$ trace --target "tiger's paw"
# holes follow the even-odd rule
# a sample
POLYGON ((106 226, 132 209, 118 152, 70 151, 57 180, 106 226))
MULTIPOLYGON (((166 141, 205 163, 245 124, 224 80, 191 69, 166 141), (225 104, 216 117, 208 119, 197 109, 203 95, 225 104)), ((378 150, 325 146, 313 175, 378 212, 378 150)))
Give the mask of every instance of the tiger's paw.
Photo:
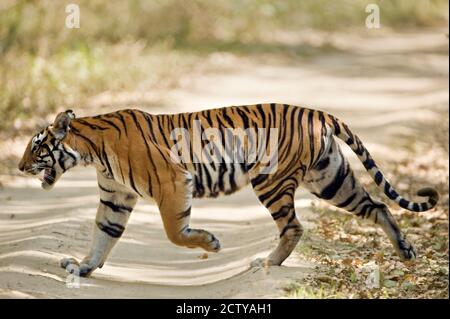
POLYGON ((94 267, 82 262, 81 264, 74 258, 63 258, 60 262, 60 266, 70 273, 77 276, 82 277, 87 277, 91 274, 94 269, 94 267))
POLYGON ((205 250, 209 252, 219 252, 221 248, 221 246, 220 242, 215 236, 211 234, 211 239, 208 243, 206 247, 204 247, 205 250))
POLYGON ((398 249, 397 251, 399 255, 402 260, 415 260, 417 255, 417 253, 414 247, 405 239, 398 241, 398 249))

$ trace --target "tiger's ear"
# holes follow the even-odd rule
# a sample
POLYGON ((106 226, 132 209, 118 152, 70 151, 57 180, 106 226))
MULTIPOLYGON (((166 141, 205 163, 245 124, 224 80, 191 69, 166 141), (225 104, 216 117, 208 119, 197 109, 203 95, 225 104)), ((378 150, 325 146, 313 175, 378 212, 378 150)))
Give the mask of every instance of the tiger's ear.
POLYGON ((69 129, 70 121, 75 118, 75 113, 71 110, 67 110, 67 111, 59 113, 56 117, 54 122, 52 128, 53 133, 57 139, 62 140, 66 135, 69 129))

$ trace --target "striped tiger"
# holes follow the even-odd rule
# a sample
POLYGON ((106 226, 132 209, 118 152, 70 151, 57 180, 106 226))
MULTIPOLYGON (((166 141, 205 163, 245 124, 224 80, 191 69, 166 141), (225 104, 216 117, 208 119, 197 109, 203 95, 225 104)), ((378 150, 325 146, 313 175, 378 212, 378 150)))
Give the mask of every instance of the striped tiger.
MULTIPOLYGON (((80 262, 73 258, 64 258, 61 262, 62 267, 81 276, 88 276, 97 268, 101 268, 111 250, 123 233, 129 217, 139 198, 154 199, 159 209, 167 237, 174 244, 191 248, 199 247, 209 252, 218 252, 222 246, 216 236, 206 230, 191 228, 189 223, 193 198, 210 197, 233 193, 250 183, 260 202, 268 209, 279 230, 279 244, 266 258, 254 260, 252 266, 265 266, 280 265, 292 252, 304 232, 296 215, 294 201, 295 190, 300 186, 333 205, 380 225, 402 259, 408 260, 416 258, 416 251, 401 232, 398 225, 385 204, 373 200, 356 178, 334 137, 341 139, 354 151, 379 188, 402 208, 416 212, 432 209, 438 203, 439 194, 431 187, 420 189, 416 195, 429 198, 424 202, 412 202, 399 195, 386 179, 361 141, 342 121, 324 112, 296 106, 272 103, 252 105, 234 106, 189 113, 153 115, 136 109, 129 109, 91 117, 76 118, 72 110, 59 113, 53 123, 32 137, 19 164, 20 171, 33 175, 43 172, 42 187, 49 190, 64 172, 77 165, 93 165, 96 169, 100 196, 91 248, 86 257, 80 262), (194 121, 204 130, 213 128, 222 133, 222 138, 215 141, 217 147, 226 142, 228 129, 277 129, 277 166, 271 173, 262 173, 263 164, 261 160, 232 162, 223 161, 175 161, 172 151, 179 141, 173 138, 174 129, 181 128, 190 134, 194 134, 194 121)), ((232 137, 241 148, 249 145, 249 137, 232 137)), ((267 143, 254 143, 261 147, 267 143)), ((187 140, 188 147, 194 142, 187 140)), ((201 140, 203 146, 208 141, 201 140)))

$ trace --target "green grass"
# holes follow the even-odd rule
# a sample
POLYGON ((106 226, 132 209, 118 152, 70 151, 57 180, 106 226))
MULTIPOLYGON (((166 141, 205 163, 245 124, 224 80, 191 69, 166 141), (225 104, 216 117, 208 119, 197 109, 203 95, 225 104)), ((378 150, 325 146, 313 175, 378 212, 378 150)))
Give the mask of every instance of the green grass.
POLYGON ((170 39, 178 45, 203 42, 232 43, 258 42, 266 39, 268 33, 281 30, 301 31, 308 28, 334 31, 351 27, 364 28, 367 15, 365 9, 368 4, 375 3, 379 5, 382 26, 401 28, 446 25, 448 18, 448 0, 422 0, 418 1, 402 0, 340 0, 336 1, 320 0, 288 0, 284 1, 264 0, 196 1, 170 0, 148 1, 142 0, 114 1, 98 0, 94 1, 79 0, 81 28, 77 29, 68 29, 64 27, 66 1, 56 1, 5 0, 0 7, 0 53, 16 48, 39 54, 52 54, 66 48, 75 49, 82 44, 96 45, 96 41, 111 43, 142 40, 151 45, 158 41, 170 39))
MULTIPOLYGON (((115 1, 97 0, 79 0, 81 28, 77 29, 64 28, 66 1, 6 0, 0 3, 0 115, 0 130, 4 131, 23 125, 29 118, 44 117, 59 108, 75 104, 85 104, 88 98, 105 91, 150 90, 154 88, 175 85, 180 73, 190 71, 189 67, 211 52, 226 51, 241 54, 281 53, 286 52, 302 55, 315 55, 318 49, 303 45, 286 46, 276 41, 278 31, 305 32, 310 29, 332 31, 352 28, 363 29, 367 14, 364 7, 373 2, 380 4, 382 26, 401 28, 446 25, 448 18, 448 2, 444 0, 415 1, 403 0, 342 0, 338 1, 318 0, 289 0, 283 1, 263 0, 197 1, 171 0, 147 1, 143 0, 115 1)), ((333 50, 325 45, 324 50, 333 50)))
POLYGON ((30 117, 40 117, 44 121, 46 115, 63 107, 89 107, 88 98, 96 94, 107 91, 111 92, 132 91, 150 92, 156 89, 174 86, 181 72, 186 72, 196 59, 186 54, 182 55, 178 52, 167 48, 166 44, 162 42, 158 45, 148 48, 135 42, 130 43, 106 44, 97 44, 93 46, 81 45, 72 49, 64 49, 50 56, 42 56, 13 49, 4 54, 0 63, 0 114, 0 129, 10 129, 14 124, 31 128, 40 122, 26 123, 30 117))

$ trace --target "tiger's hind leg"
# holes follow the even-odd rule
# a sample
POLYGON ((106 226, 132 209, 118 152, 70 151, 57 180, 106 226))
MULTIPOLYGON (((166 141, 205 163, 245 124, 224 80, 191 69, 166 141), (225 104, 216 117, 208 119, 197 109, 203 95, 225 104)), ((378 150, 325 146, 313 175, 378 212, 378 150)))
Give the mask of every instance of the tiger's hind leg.
POLYGON ((416 255, 415 249, 405 238, 391 213, 386 205, 380 202, 375 202, 356 179, 351 169, 347 160, 343 155, 337 143, 333 141, 330 146, 329 150, 316 165, 315 168, 309 170, 305 176, 303 183, 304 187, 320 198, 325 200, 335 206, 341 208, 362 218, 368 219, 380 226, 387 235, 398 255, 405 260, 414 259, 416 255))
POLYGON ((161 184, 159 194, 155 199, 158 204, 164 227, 167 236, 170 241, 176 245, 191 248, 199 247, 209 252, 218 252, 221 248, 219 240, 211 233, 205 230, 191 228, 189 224, 192 200, 192 179, 185 179, 183 180, 161 184))
POLYGON ((258 177, 251 180, 253 188, 257 196, 261 202, 269 211, 279 230, 279 241, 277 247, 266 258, 258 259, 252 262, 251 266, 266 266, 281 265, 284 260, 288 257, 296 246, 303 233, 303 228, 296 216, 294 204, 294 194, 298 184, 295 178, 287 178, 280 182, 273 182, 268 181, 257 185, 258 181, 258 177))

